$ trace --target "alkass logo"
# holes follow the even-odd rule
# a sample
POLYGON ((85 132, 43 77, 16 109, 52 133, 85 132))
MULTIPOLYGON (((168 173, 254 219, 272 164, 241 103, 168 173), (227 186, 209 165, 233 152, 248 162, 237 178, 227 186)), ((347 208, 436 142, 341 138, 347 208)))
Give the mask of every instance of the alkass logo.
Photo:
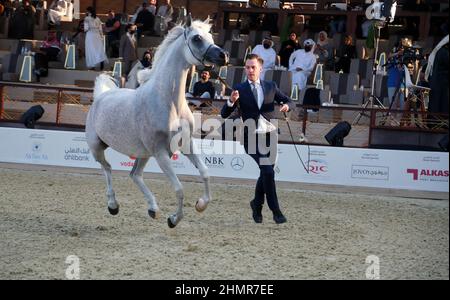
POLYGON ((309 163, 309 172, 315 174, 324 174, 328 172, 328 164, 326 161, 318 159, 314 160, 310 160, 309 163))
POLYGON ((413 175, 413 180, 429 180, 444 179, 449 177, 449 171, 447 170, 421 169, 421 170, 417 169, 407 169, 407 173, 413 175))

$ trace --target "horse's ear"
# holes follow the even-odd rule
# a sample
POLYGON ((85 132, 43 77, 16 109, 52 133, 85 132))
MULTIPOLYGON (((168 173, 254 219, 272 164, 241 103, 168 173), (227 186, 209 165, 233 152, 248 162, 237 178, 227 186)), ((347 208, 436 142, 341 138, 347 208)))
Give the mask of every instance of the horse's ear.
POLYGON ((207 18, 204 22, 204 23, 209 25, 211 21, 211 19, 209 15, 208 16, 207 18))
POLYGON ((191 13, 189 13, 186 19, 186 23, 185 26, 186 28, 191 27, 192 23, 192 17, 191 13))

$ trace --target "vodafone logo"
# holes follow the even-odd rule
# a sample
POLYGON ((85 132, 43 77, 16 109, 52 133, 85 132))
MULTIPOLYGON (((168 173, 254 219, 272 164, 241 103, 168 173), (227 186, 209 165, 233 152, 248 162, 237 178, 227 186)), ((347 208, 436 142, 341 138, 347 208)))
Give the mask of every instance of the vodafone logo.
POLYGON ((123 162, 125 161, 120 162, 120 166, 125 167, 132 167, 134 166, 134 162, 136 159, 136 157, 130 156, 129 155, 130 160, 131 160, 133 161, 129 161, 123 162))
POLYGON ((419 180, 428 181, 448 181, 449 174, 449 170, 424 169, 407 169, 407 173, 412 175, 413 180, 415 181, 419 180))

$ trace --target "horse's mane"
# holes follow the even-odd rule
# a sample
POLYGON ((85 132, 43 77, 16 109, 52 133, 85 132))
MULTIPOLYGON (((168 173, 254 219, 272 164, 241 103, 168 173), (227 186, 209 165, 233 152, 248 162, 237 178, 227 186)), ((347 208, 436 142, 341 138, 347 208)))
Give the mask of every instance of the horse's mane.
MULTIPOLYGON (((155 53, 153 61, 153 65, 152 70, 158 65, 160 61, 162 56, 167 53, 168 49, 172 43, 180 37, 184 33, 185 27, 179 23, 178 25, 171 29, 166 36, 163 41, 158 47, 155 53)), ((197 20, 192 22, 192 27, 201 30, 199 31, 209 32, 211 28, 211 24, 201 21, 197 20)))

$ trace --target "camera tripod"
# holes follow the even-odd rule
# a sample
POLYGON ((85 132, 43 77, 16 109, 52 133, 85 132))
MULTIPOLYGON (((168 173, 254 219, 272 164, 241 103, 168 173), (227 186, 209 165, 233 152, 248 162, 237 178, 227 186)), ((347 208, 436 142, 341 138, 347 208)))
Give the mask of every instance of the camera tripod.
POLYGON ((351 125, 357 125, 360 120, 363 116, 370 117, 366 112, 367 108, 373 108, 375 102, 380 108, 385 108, 385 107, 378 97, 376 97, 375 93, 375 89, 376 77, 378 66, 378 59, 379 45, 381 28, 383 28, 385 24, 384 21, 376 21, 374 24, 377 30, 375 41, 375 53, 373 66, 372 71, 371 92, 366 101, 362 106, 362 111, 357 115, 351 125))

